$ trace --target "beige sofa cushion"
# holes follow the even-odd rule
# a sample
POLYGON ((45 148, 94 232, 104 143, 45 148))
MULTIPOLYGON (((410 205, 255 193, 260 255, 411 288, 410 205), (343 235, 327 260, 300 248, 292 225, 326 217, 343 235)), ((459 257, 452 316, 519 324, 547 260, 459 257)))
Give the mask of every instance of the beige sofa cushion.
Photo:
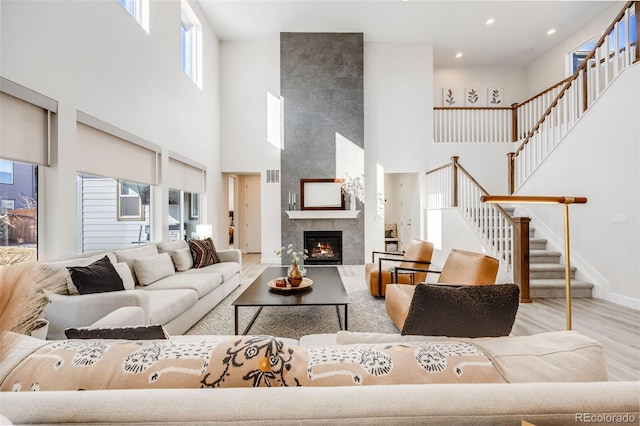
POLYGON ((188 243, 184 240, 176 240, 174 241, 165 241, 156 243, 157 251, 160 253, 168 253, 170 256, 174 252, 179 249, 185 248, 189 248, 188 243))
POLYGON ((222 280, 225 282, 230 280, 235 275, 240 272, 240 266, 238 262, 221 262, 202 268, 193 268, 183 272, 183 274, 192 274, 196 275, 201 274, 217 273, 222 275, 222 280))
POLYGON ((602 345, 596 341, 575 331, 560 331, 537 334, 530 336, 504 337, 489 339, 474 339, 475 343, 489 354, 508 380, 514 382, 586 382, 607 381, 606 365, 602 345))
POLYGON ((187 246, 187 248, 181 248, 176 250, 171 253, 171 257, 177 271, 182 272, 186 271, 190 269, 194 266, 192 255, 190 250, 187 246))
POLYGON ((129 267, 131 271, 134 278, 134 280, 138 285, 138 279, 135 273, 133 261, 139 257, 158 255, 158 252, 155 244, 149 244, 136 248, 130 249, 126 249, 115 251, 115 255, 118 263, 122 262, 126 263, 129 267))
POLYGON ((158 290, 181 289, 191 289, 196 291, 199 299, 203 297, 223 283, 221 274, 213 272, 205 274, 191 274, 187 276, 182 273, 178 273, 164 278, 144 287, 145 290, 158 290))
POLYGON ((116 271, 122 279, 125 290, 133 290, 135 287, 135 282, 131 270, 127 264, 123 262, 121 262, 114 265, 116 271))
MULTIPOLYGON (((493 361, 509 382, 578 382, 607 380, 606 365, 602 346, 596 341, 576 331, 558 331, 526 336, 508 336, 493 338, 455 339, 472 342, 483 350, 493 361)), ((401 336, 397 334, 371 333, 363 333, 344 331, 339 331, 336 336, 337 344, 410 342, 433 341, 437 339, 451 339, 446 337, 422 336, 401 336)), ((303 337, 300 344, 306 343, 303 337)))
POLYGON ((196 304, 198 300, 198 296, 196 291, 188 289, 178 289, 174 290, 165 290, 161 292, 155 291, 144 291, 148 294, 149 302, 149 323, 154 324, 166 324, 186 311, 196 304))
POLYGON ((175 271, 174 265, 169 254, 167 253, 162 253, 150 256, 138 257, 133 260, 133 268, 140 284, 144 286, 148 285, 161 279, 173 275, 175 271))

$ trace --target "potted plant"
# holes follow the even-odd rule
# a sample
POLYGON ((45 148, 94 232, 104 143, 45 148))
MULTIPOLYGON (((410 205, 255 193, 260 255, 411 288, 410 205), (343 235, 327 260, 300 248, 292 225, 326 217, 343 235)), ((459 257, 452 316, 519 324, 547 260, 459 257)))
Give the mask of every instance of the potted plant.
POLYGON ((292 287, 298 287, 302 283, 303 275, 299 265, 302 260, 306 260, 308 257, 308 252, 306 248, 304 251, 295 251, 292 244, 290 244, 286 247, 282 247, 274 252, 281 258, 287 257, 291 265, 290 266, 288 272, 288 280, 292 287))

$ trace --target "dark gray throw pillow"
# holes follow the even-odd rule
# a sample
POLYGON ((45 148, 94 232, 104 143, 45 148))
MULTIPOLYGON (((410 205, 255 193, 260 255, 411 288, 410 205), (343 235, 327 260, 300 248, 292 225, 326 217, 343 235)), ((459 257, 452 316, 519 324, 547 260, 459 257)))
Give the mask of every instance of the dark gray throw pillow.
POLYGON ((65 330, 65 334, 68 339, 114 339, 137 340, 163 340, 169 338, 168 334, 162 325, 156 325, 137 326, 117 327, 111 327, 93 328, 89 327, 77 328, 69 328, 65 330))
POLYGON ((514 284, 508 284, 461 286, 449 286, 423 283, 417 284, 401 334, 406 335, 417 335, 463 337, 492 337, 509 335, 513 325, 519 304, 519 287, 514 284))
POLYGON ((116 270, 113 264, 106 255, 104 257, 87 266, 81 267, 67 267, 71 276, 73 283, 77 289, 79 294, 87 294, 118 291, 125 291, 122 279, 116 270))

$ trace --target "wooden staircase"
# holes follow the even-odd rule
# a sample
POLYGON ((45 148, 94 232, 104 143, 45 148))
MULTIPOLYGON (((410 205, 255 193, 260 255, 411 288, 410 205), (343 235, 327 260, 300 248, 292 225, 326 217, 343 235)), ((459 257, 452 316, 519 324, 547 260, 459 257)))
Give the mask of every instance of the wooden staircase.
MULTIPOLYGON (((564 264, 561 260, 561 252, 550 250, 547 249, 548 240, 536 237, 536 230, 534 226, 530 224, 529 233, 530 291, 531 298, 565 298, 565 269, 564 264)), ((571 277, 572 297, 592 297, 593 284, 575 279, 575 274, 576 268, 571 266, 571 277)), ((513 216, 514 207, 503 207, 508 214, 513 216)))

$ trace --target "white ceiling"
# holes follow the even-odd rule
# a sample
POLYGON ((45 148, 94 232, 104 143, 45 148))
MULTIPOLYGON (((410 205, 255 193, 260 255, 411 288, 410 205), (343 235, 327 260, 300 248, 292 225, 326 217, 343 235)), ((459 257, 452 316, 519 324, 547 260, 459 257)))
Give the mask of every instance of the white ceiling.
POLYGON ((281 32, 363 32, 365 41, 432 41, 434 48, 434 64, 438 66, 467 65, 526 65, 612 6, 622 9, 624 1, 475 1, 381 0, 324 1, 300 0, 277 1, 261 0, 254 1, 236 0, 199 0, 202 9, 220 40, 248 40, 275 37, 281 32), (464 52, 464 57, 457 61, 454 54, 459 51, 464 52), (489 17, 496 20, 490 27, 484 24, 489 17), (545 35, 551 27, 558 31, 552 36, 545 35))

